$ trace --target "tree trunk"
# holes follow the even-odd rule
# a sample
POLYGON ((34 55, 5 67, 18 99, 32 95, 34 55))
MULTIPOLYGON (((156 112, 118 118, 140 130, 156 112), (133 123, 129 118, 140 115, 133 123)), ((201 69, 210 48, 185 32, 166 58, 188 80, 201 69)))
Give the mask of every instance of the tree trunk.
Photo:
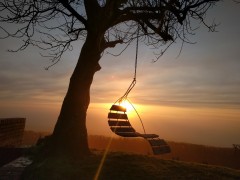
POLYGON ((99 37, 87 34, 88 35, 84 44, 81 51, 78 62, 74 71, 70 79, 69 87, 66 95, 64 99, 58 120, 56 124, 52 135, 49 142, 49 149, 51 153, 58 154, 70 155, 72 157, 81 157, 90 154, 90 151, 88 145, 88 141, 86 125, 86 119, 87 111, 90 101, 90 87, 92 83, 94 75, 96 71, 100 70, 100 67, 98 63, 100 59, 102 51, 99 44, 99 37))

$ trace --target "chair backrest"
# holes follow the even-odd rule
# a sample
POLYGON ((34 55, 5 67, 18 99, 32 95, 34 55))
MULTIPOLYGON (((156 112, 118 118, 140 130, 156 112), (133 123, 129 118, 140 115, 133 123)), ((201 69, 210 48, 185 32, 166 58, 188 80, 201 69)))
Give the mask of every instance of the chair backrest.
POLYGON ((126 112, 126 108, 122 106, 118 105, 112 105, 110 109, 110 110, 115 111, 119 111, 126 112))

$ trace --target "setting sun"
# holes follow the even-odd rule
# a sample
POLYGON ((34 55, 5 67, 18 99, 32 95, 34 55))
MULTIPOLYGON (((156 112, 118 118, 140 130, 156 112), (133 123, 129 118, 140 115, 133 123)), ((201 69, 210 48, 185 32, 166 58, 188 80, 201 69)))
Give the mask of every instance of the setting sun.
POLYGON ((134 111, 134 107, 133 106, 128 100, 125 100, 119 104, 124 107, 125 107, 128 113, 133 112, 134 111))

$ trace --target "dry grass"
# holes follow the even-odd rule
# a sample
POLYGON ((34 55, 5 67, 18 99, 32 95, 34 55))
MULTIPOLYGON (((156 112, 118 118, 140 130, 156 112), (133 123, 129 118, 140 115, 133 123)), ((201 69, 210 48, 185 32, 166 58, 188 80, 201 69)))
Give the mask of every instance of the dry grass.
MULTIPOLYGON (((178 161, 158 159, 153 157, 141 155, 123 153, 119 153, 109 153, 107 156, 99 175, 99 180, 158 180, 167 179, 165 180, 174 179, 195 179, 199 180, 216 179, 222 180, 229 179, 240 179, 240 171, 222 167, 206 165, 194 163, 189 163, 178 161)), ((81 161, 71 160, 63 157, 59 158, 50 158, 43 161, 40 159, 26 169, 24 175, 24 179, 36 179, 40 180, 42 179, 46 180, 50 179, 53 180, 57 179, 59 180, 63 179, 72 180, 93 180, 102 157, 102 153, 96 153, 88 158, 82 159, 81 161)))

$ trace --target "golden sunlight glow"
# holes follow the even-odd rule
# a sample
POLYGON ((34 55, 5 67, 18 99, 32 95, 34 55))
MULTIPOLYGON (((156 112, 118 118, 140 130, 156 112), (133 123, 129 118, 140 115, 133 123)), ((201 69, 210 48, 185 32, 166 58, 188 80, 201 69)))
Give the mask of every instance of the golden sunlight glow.
POLYGON ((132 113, 130 112, 134 111, 134 108, 131 103, 130 104, 128 100, 124 100, 124 101, 120 103, 120 105, 126 108, 127 112, 128 113, 132 113))

